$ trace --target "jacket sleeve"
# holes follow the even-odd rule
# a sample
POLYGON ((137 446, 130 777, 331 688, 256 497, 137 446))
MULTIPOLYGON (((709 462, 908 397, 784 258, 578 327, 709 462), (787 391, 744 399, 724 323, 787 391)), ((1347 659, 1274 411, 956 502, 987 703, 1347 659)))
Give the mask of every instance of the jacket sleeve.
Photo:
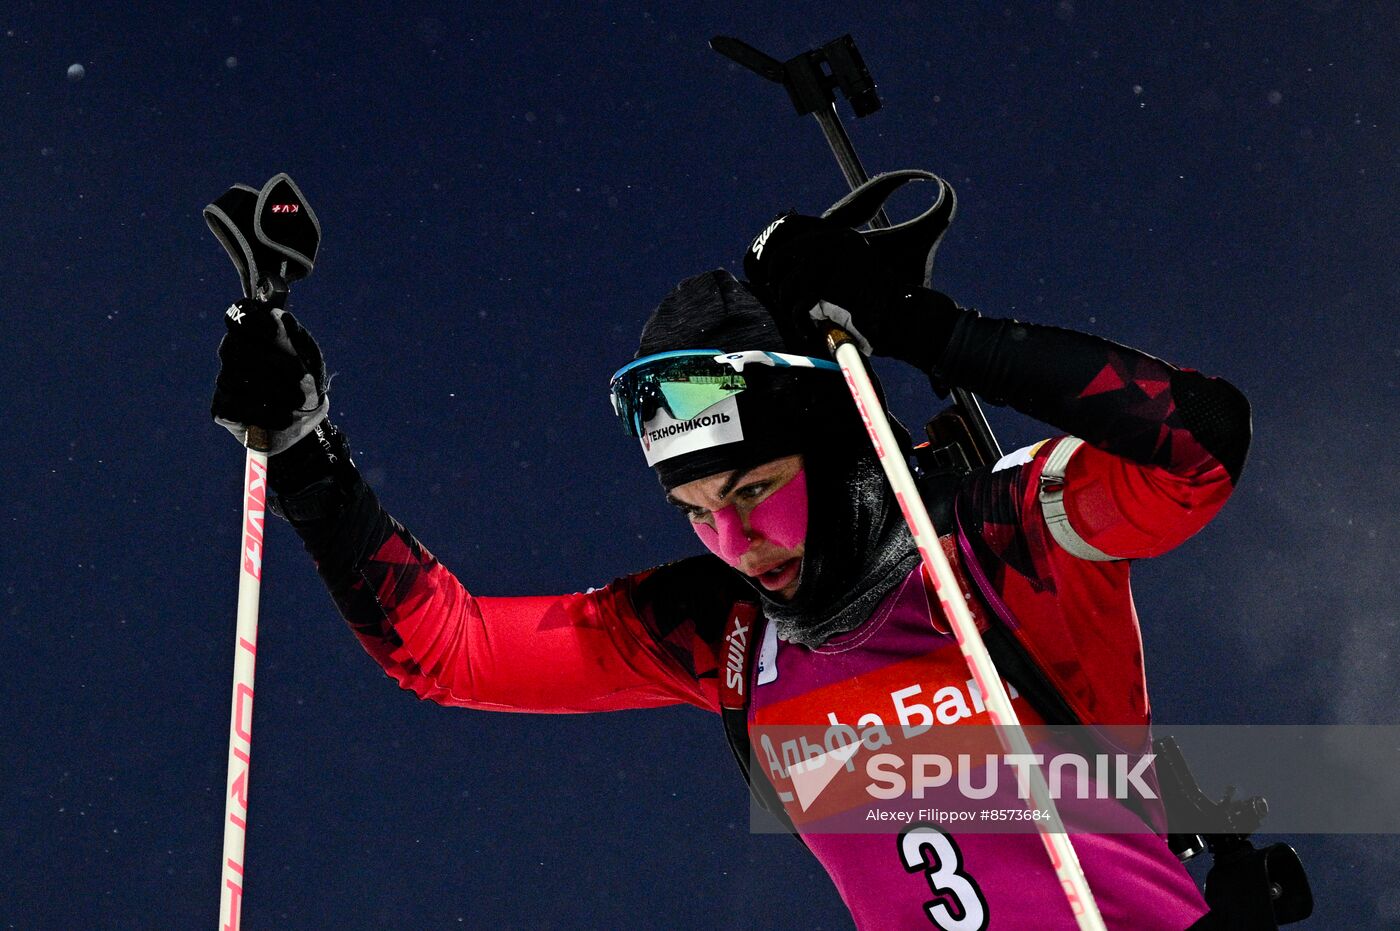
POLYGON ((937 369, 938 377, 973 390, 992 403, 1007 405, 1086 441, 1074 451, 1064 469, 1063 506, 1070 528, 1080 539, 1108 558, 1137 558, 1162 554, 1197 532, 1218 512, 1239 479, 1250 441, 1250 410, 1246 398, 1229 382, 1176 367, 1144 353, 1098 337, 1059 328, 984 318, 968 313, 960 318, 937 369))
POLYGON ((440 704, 490 710, 562 713, 620 710, 686 703, 717 711, 717 678, 713 637, 723 620, 710 604, 697 611, 673 598, 675 568, 665 567, 620 579, 601 589, 561 596, 476 598, 456 577, 384 509, 350 464, 337 468, 337 504, 315 518, 297 517, 296 500, 280 502, 312 557, 337 606, 367 652, 403 688, 440 704))

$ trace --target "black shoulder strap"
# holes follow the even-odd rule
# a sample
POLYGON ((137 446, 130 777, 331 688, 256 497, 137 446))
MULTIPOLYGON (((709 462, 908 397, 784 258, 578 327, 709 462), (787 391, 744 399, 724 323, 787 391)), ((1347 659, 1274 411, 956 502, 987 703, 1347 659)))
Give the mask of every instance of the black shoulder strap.
MULTIPOLYGON (((1071 727, 1082 728, 1085 724, 1039 664, 1010 630, 1014 620, 1000 594, 993 590, 989 579, 978 561, 955 500, 953 507, 953 518, 958 547, 968 575, 991 616, 992 622, 983 634, 983 641, 1000 675, 1014 685, 1050 728, 1071 727)), ((1153 832, 1160 830, 1139 799, 1132 798, 1125 803, 1153 832)), ((1076 741, 1082 745, 1084 753, 1094 753, 1101 749, 1083 729, 1074 731, 1076 741)))
POLYGON ((1014 685, 1049 726, 1074 726, 1082 724, 1066 700, 1025 648, 1004 625, 993 623, 983 634, 983 640, 999 674, 1014 685))
POLYGON ((999 593, 992 589, 991 582, 979 562, 963 522, 958 502, 960 487, 953 490, 945 507, 946 518, 955 537, 955 542, 966 572, 989 615, 989 627, 983 634, 983 640, 1000 675, 1013 684, 1050 727, 1073 726, 1084 724, 1044 671, 1010 630, 1015 621, 999 593))
POLYGON ((721 645, 719 694, 721 715, 728 744, 755 800, 772 815, 797 839, 801 839, 769 779, 762 772, 755 777, 751 770, 751 742, 748 730, 748 707, 754 682, 753 663, 763 631, 764 619, 756 603, 740 602, 734 605, 727 620, 721 645))

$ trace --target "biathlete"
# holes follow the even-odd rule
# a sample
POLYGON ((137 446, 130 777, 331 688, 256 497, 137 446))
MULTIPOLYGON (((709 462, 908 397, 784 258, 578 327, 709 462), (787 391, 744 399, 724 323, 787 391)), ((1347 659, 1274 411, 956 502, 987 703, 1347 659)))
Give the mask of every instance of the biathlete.
MULTIPOLYGON (((483 710, 571 713, 691 704, 718 713, 730 668, 726 628, 735 617, 749 617, 756 661, 740 663, 747 728, 895 720, 892 694, 946 725, 986 724, 987 717, 840 375, 825 353, 819 328, 827 319, 843 325, 867 353, 898 358, 927 373, 939 391, 957 385, 1051 425, 1056 436, 966 473, 929 477, 923 494, 960 579, 979 574, 994 593, 1010 637, 1082 723, 1146 725, 1150 717, 1141 643, 1129 582, 1131 560, 1164 554, 1209 523, 1239 481, 1251 434, 1249 404, 1231 384, 1083 332, 979 315, 933 289, 898 286, 867 238, 827 219, 786 214, 745 253, 745 282, 719 270, 684 280, 647 319, 636 354, 610 381, 614 408, 673 504, 709 552, 629 575, 583 594, 477 598, 382 506, 351 460, 347 440, 328 419, 325 368, 317 345, 289 312, 247 299, 228 317, 213 405, 214 418, 241 436, 250 423, 272 431, 269 479, 277 509, 301 536, 335 602, 364 648, 401 687, 440 704, 483 710)), ((796 809, 785 759, 758 752, 754 781, 766 780, 862 928, 1074 928, 1069 908, 1036 834, 959 832, 955 826, 895 825, 889 833, 819 831, 796 809)), ((1207 907, 1196 885, 1156 831, 1142 827, 1076 834, 1072 839, 1103 916, 1112 929, 1207 928, 1207 907)), ((993 627, 993 609, 981 595, 968 599, 980 627, 993 627)), ((1012 703, 1027 725, 1045 719, 1020 692, 1012 703)))

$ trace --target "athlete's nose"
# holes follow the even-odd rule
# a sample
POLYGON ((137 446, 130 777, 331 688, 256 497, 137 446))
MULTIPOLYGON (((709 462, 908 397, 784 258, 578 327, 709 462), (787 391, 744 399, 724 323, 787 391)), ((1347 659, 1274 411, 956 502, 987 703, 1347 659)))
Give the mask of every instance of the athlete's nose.
POLYGON ((744 520, 735 504, 713 512, 714 528, 701 524, 695 524, 697 533, 712 552, 731 565, 736 565, 751 546, 750 531, 744 525, 744 520))

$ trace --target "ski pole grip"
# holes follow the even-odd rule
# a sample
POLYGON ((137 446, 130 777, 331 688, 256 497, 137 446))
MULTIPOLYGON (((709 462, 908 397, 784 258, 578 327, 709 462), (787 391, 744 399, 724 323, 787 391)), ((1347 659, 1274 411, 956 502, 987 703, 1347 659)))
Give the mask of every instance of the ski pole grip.
POLYGON ((266 428, 250 425, 247 429, 245 444, 246 448, 259 452, 266 453, 270 447, 270 438, 266 428))

